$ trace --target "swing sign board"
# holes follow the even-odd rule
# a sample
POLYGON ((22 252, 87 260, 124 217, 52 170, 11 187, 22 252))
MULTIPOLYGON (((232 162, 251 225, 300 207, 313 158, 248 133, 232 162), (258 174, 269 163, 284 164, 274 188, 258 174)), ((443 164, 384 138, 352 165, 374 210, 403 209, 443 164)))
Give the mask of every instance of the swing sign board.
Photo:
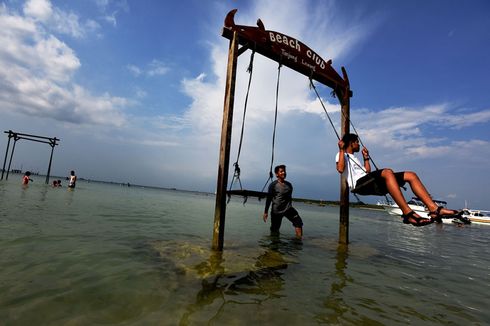
POLYGON ((339 96, 346 92, 350 95, 348 78, 343 79, 333 68, 331 60, 326 61, 313 50, 300 41, 290 36, 274 31, 265 30, 262 20, 258 19, 257 24, 258 27, 238 25, 234 24, 234 16, 237 10, 235 9, 228 13, 225 19, 223 31, 222 35, 231 40, 233 36, 233 32, 237 32, 239 43, 275 61, 285 65, 294 70, 333 89, 339 96))

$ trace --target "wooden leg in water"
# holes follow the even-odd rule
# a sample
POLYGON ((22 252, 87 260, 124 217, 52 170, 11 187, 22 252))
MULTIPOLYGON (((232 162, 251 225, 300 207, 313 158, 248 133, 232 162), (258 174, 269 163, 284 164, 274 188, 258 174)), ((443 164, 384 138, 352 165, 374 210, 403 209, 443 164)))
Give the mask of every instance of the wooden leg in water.
POLYGON ((228 63, 227 76, 225 88, 225 95, 221 139, 220 152, 217 183, 215 212, 213 233, 212 250, 223 250, 224 238, 224 232, 226 205, 226 190, 228 179, 229 160, 230 152, 232 130, 233 112, 236 72, 237 61, 238 41, 236 32, 234 32, 230 45, 228 59, 228 63))

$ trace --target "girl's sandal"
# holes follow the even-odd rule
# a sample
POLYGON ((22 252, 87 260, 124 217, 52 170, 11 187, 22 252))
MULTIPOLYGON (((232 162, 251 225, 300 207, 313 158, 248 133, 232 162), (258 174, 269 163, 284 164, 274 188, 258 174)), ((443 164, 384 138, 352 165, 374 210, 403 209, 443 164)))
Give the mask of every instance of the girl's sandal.
POLYGON ((431 219, 439 223, 443 223, 442 222, 443 217, 445 219, 460 218, 462 214, 462 211, 450 210, 454 213, 450 214, 445 214, 441 213, 441 210, 445 207, 441 206, 438 206, 436 210, 428 213, 431 219))
POLYGON ((415 216, 415 211, 411 211, 406 214, 401 215, 404 224, 410 224, 418 227, 423 226, 434 223, 436 221, 433 219, 426 219, 421 217, 415 216))

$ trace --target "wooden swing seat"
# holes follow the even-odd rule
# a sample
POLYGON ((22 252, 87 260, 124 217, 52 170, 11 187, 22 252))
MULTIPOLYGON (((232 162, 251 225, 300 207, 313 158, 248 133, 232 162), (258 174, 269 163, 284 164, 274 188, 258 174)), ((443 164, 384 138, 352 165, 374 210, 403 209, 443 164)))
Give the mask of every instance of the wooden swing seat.
POLYGON ((266 192, 257 191, 241 189, 239 190, 229 190, 225 193, 230 196, 233 195, 247 197, 256 197, 260 199, 265 198, 267 197, 268 193, 266 192))

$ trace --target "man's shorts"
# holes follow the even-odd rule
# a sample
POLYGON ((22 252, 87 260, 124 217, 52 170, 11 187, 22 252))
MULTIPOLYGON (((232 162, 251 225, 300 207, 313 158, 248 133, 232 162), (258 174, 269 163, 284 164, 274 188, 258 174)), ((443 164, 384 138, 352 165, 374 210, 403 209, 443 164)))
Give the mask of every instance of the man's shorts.
MULTIPOLYGON (((364 195, 371 195, 382 196, 387 195, 388 191, 385 180, 381 175, 381 174, 384 169, 380 169, 382 170, 377 170, 370 173, 357 180, 355 188, 350 191, 355 194, 364 195)), ((394 174, 396 179, 399 187, 403 187, 406 183, 404 180, 404 172, 398 172, 394 174)))
POLYGON ((271 213, 271 231, 276 232, 278 232, 281 226, 283 216, 284 217, 286 217, 292 223, 295 228, 300 228, 304 225, 303 224, 302 220, 298 213, 294 207, 291 207, 284 212, 280 214, 277 214, 271 213))

